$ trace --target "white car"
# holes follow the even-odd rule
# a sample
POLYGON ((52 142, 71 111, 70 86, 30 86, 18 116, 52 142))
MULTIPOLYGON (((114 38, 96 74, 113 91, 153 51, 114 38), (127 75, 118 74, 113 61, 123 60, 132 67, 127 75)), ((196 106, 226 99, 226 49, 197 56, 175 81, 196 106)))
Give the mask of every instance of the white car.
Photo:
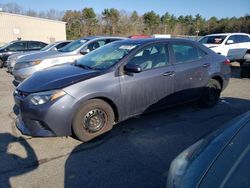
POLYGON ((225 56, 232 61, 235 60, 242 62, 246 54, 250 54, 250 36, 249 34, 241 33, 223 33, 219 34, 215 34, 207 35, 201 38, 199 41, 201 43, 217 53, 225 56))

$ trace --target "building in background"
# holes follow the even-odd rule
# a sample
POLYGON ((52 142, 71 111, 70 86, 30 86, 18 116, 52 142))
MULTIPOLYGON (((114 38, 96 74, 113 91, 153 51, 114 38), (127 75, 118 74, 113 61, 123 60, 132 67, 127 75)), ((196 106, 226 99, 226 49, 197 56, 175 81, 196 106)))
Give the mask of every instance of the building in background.
POLYGON ((7 43, 11 41, 19 39, 24 40, 37 40, 49 43, 56 41, 62 40, 66 40, 66 22, 52 20, 34 17, 3 12, 0 11, 0 45, 3 44, 7 43))

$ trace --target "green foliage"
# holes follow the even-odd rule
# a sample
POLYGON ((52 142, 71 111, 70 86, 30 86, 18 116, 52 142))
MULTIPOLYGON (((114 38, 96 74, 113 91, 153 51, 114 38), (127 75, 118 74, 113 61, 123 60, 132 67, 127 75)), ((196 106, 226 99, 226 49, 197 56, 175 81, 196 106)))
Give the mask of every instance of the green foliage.
POLYGON ((143 16, 144 23, 146 27, 145 26, 145 30, 148 34, 153 33, 157 30, 157 28, 160 24, 161 21, 160 16, 153 11, 147 13, 146 12, 143 16))
POLYGON ((177 18, 174 15, 167 12, 161 16, 152 11, 148 12, 141 16, 135 11, 128 13, 113 8, 109 9, 104 9, 101 15, 97 15, 92 8, 85 8, 81 11, 75 11, 69 10, 64 13, 63 21, 67 21, 67 39, 73 39, 90 35, 115 35, 126 36, 138 34, 146 34, 150 35, 155 34, 190 35, 203 35, 212 33, 235 32, 241 32, 250 33, 250 16, 248 15, 238 18, 224 18, 220 19, 213 17, 207 20, 199 14, 194 16, 190 15, 182 15, 177 18))

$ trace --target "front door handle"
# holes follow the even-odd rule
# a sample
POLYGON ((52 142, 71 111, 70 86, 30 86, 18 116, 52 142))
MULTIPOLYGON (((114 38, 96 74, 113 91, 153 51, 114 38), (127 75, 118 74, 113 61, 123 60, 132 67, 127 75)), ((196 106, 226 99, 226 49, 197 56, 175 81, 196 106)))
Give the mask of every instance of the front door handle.
POLYGON ((163 76, 171 76, 171 77, 175 75, 175 72, 173 71, 168 71, 164 73, 163 76))
POLYGON ((205 63, 204 65, 203 63, 203 67, 205 67, 205 68, 210 66, 210 64, 209 63, 205 63))

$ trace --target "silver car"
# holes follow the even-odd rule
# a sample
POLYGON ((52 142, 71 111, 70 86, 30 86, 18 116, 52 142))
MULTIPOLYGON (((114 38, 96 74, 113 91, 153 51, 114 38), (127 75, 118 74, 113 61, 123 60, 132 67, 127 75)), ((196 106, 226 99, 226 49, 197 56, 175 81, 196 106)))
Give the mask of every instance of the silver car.
POLYGON ((17 60, 17 62, 14 67, 13 73, 15 80, 16 83, 19 83, 31 75, 35 72, 54 66, 67 63, 73 63, 73 62, 89 52, 94 50, 104 45, 114 41, 125 39, 126 38, 121 37, 103 36, 93 36, 91 37, 81 38, 72 42, 64 47, 57 51, 44 52, 35 54, 32 54, 21 58, 17 60))
POLYGON ((61 48, 73 41, 67 40, 69 41, 58 41, 47 45, 43 48, 39 50, 27 52, 22 53, 22 52, 9 56, 7 60, 7 72, 12 73, 15 63, 16 65, 17 59, 18 59, 25 56, 42 52, 52 51, 56 51, 61 48))

